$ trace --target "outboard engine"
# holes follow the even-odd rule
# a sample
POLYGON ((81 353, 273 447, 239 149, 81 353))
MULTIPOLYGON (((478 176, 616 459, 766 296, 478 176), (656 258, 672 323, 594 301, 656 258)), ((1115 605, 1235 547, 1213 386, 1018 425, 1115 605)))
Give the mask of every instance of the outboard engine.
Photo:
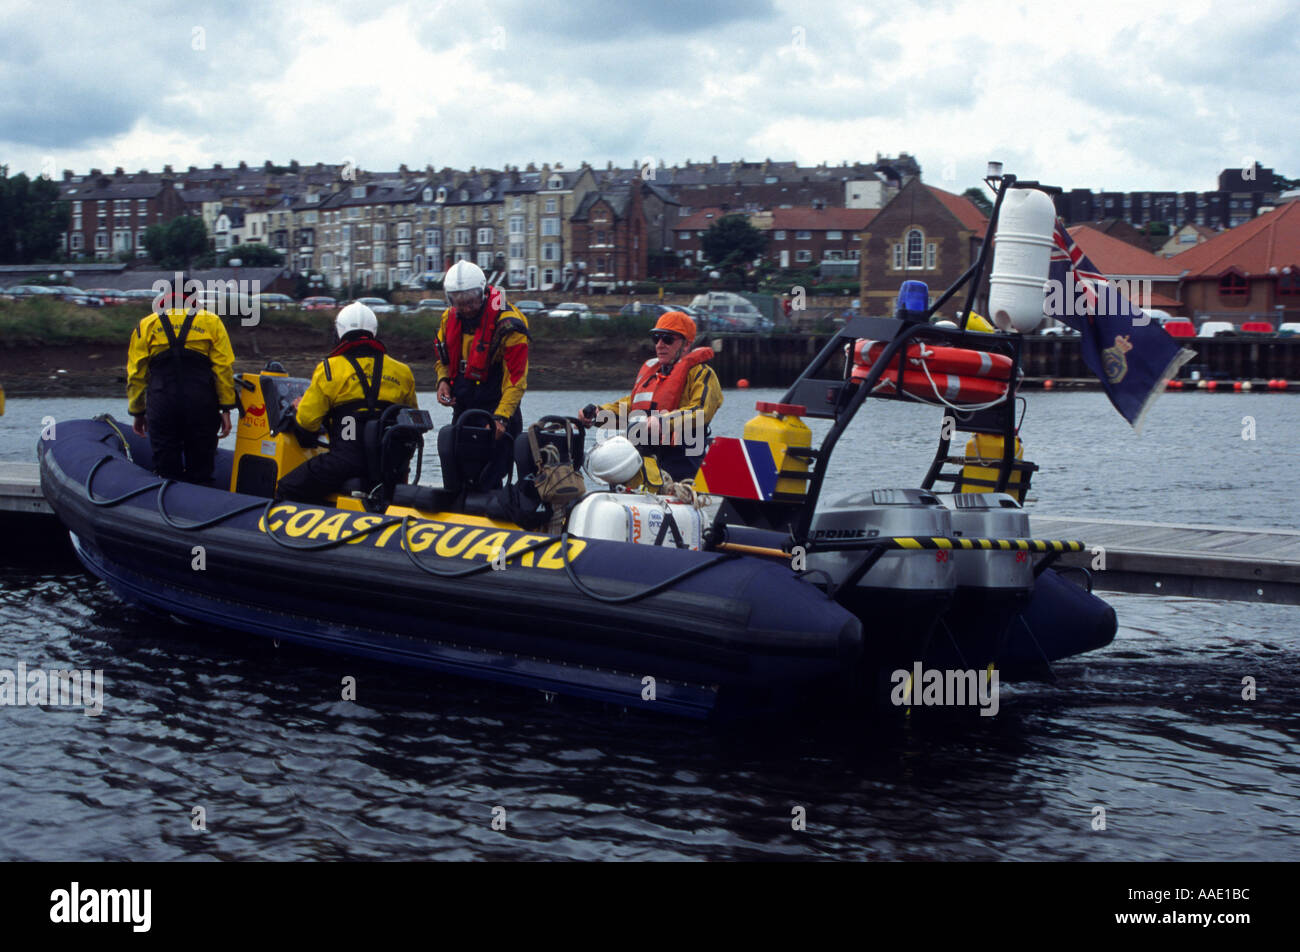
MULTIPOLYGON (((952 605, 943 618, 926 661, 935 668, 984 668, 1003 652, 1015 616, 1027 605, 1034 587, 1034 558, 1028 550, 999 548, 988 550, 953 550, 957 590, 952 605)), ((953 537, 1011 539, 1030 537, 1029 516, 1008 493, 983 493, 939 494, 940 501, 950 510, 953 537)))
MULTIPOLYGON (((887 670, 909 668, 924 657, 939 618, 950 608, 956 586, 956 565, 952 552, 944 548, 887 549, 860 578, 854 579, 866 560, 873 557, 871 550, 809 552, 806 568, 825 572, 837 588, 836 599, 863 621, 867 665, 887 670)), ((917 489, 885 489, 853 494, 815 512, 808 539, 814 544, 867 542, 873 539, 950 537, 951 514, 934 493, 917 489)))

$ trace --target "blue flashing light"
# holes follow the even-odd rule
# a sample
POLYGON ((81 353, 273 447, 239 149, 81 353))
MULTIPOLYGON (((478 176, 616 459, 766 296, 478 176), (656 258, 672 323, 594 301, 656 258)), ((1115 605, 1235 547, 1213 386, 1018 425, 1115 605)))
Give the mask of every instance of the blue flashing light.
POLYGON ((901 286, 898 298, 898 311, 925 312, 929 305, 929 289, 925 282, 918 280, 906 280, 901 286))

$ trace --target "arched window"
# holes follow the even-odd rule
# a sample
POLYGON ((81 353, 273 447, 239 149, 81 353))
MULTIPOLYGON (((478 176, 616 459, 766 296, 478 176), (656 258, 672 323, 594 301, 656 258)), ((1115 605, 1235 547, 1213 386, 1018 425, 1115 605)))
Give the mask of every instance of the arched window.
POLYGON ((911 269, 919 269, 924 267, 924 237, 921 231, 916 228, 908 232, 906 240, 906 268, 911 269))
POLYGON ((1243 275, 1235 271, 1230 271, 1221 277, 1219 284, 1219 291, 1221 298, 1232 300, 1238 300, 1246 297, 1248 292, 1248 282, 1243 275))

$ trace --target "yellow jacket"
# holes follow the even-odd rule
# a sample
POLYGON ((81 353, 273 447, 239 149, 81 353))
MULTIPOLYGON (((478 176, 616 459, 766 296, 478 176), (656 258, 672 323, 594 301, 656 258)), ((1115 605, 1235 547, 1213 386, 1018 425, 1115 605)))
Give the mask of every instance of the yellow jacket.
MULTIPOLYGON (((184 348, 207 357, 211 363, 218 401, 222 409, 233 409, 236 405, 233 372, 234 357, 229 338, 221 319, 210 311, 198 311, 184 343, 184 348)), ((128 412, 134 416, 145 413, 149 369, 152 358, 168 350, 170 345, 158 314, 153 313, 141 320, 132 335, 128 353, 127 378, 128 412)), ((179 309, 167 310, 167 317, 177 335, 186 318, 186 311, 179 309)))
MULTIPOLYGON (((688 413, 702 412, 705 425, 710 422, 723 402, 721 387, 715 371, 706 363, 701 363, 690 369, 679 407, 672 411, 659 411, 655 414, 660 418, 660 425, 669 424, 668 432, 672 432, 672 426, 688 413)), ((634 396, 630 394, 618 400, 604 404, 599 408, 617 414, 622 418, 634 396)))
MULTIPOLYGON (((492 411, 495 416, 509 420, 519 407, 527 387, 528 353, 529 338, 525 333, 511 331, 504 334, 495 353, 491 355, 494 366, 488 370, 501 373, 501 392, 496 408, 492 411)), ((461 352, 458 359, 468 362, 474 338, 473 332, 466 331, 461 334, 461 352)), ((443 313, 437 337, 441 349, 446 346, 449 319, 452 309, 448 308, 443 313)), ((498 314, 498 321, 514 317, 527 328, 527 318, 510 304, 498 314)), ((439 383, 452 377, 451 368, 440 359, 436 363, 436 374, 439 383)), ((457 359, 455 355, 449 355, 449 359, 457 359)))
MULTIPOLYGON (((330 410, 340 405, 365 400, 362 386, 350 361, 343 355, 334 355, 317 365, 308 389, 303 396, 296 413, 296 421, 299 427, 309 432, 318 430, 330 410)), ((408 365, 385 354, 382 369, 382 378, 378 396, 379 401, 418 408, 413 374, 408 365)), ((374 370, 374 356, 357 356, 357 361, 369 380, 374 370)))

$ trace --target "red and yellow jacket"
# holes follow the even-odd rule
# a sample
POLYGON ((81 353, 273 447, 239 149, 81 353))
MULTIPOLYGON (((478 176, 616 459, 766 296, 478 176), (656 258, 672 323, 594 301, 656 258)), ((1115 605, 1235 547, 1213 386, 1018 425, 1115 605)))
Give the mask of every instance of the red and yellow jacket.
POLYGON ((445 380, 451 382, 454 388, 462 374, 468 380, 483 384, 500 375, 500 392, 493 415, 508 420, 518 409, 527 386, 528 344, 527 321, 523 314, 507 303, 499 288, 489 288, 483 315, 474 333, 464 332, 454 307, 444 310, 437 338, 438 352, 436 371, 439 384, 445 380))

